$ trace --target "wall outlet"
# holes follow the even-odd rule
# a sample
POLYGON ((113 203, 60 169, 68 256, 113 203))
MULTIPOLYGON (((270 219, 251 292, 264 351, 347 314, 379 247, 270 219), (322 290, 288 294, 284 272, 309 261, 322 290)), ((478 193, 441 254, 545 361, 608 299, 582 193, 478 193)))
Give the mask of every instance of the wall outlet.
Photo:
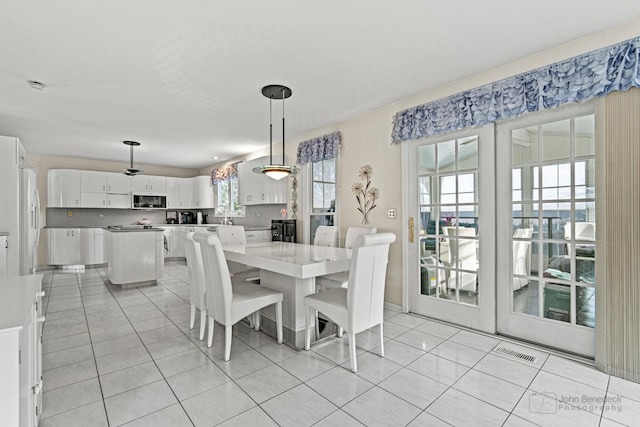
POLYGON ((68 210, 67 212, 67 216, 69 217, 73 217, 73 212, 72 210, 68 210))
POLYGON ((396 219, 397 217, 397 209, 393 208, 395 209, 388 209, 387 213, 388 219, 396 219))

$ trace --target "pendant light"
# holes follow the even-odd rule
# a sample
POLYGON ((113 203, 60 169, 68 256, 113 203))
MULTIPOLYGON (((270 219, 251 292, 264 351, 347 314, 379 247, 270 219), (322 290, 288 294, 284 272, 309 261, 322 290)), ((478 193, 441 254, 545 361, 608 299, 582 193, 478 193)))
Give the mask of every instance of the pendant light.
POLYGON ((129 176, 135 176, 144 172, 142 169, 137 169, 133 167, 133 150, 134 146, 140 146, 140 143, 135 141, 123 141, 124 144, 129 146, 130 148, 130 168, 128 168, 124 169, 124 173, 129 176))
POLYGON ((270 134, 270 156, 269 165, 253 168, 254 172, 263 174, 275 180, 279 180, 288 176, 295 172, 295 167, 285 165, 285 127, 284 100, 292 95, 291 89, 282 85, 268 85, 262 88, 262 95, 269 98, 270 120, 269 128, 270 134), (272 112, 272 103, 274 99, 282 99, 282 164, 274 164, 273 159, 273 135, 272 112))

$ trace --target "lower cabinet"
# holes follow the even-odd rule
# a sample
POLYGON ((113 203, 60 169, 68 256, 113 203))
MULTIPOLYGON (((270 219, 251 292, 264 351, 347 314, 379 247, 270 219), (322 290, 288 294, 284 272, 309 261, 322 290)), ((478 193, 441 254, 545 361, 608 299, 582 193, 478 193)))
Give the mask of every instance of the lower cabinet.
POLYGON ((48 228, 48 233, 49 265, 83 265, 102 264, 106 262, 104 253, 103 242, 103 230, 100 228, 48 228))
POLYGON ((0 278, 0 311, 6 314, 0 320, 0 392, 0 413, 2 417, 0 424, 8 426, 32 427, 38 425, 42 407, 42 362, 41 341, 44 318, 42 314, 42 299, 44 295, 41 289, 42 275, 30 275, 6 278, 0 278))

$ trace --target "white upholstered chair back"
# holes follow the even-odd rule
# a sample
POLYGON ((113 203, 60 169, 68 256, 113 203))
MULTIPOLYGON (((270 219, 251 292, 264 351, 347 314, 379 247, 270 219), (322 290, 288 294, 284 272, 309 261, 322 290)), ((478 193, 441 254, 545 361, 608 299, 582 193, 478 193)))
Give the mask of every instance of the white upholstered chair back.
POLYGON ((246 245, 246 237, 245 230, 243 226, 235 225, 230 225, 228 226, 221 226, 216 228, 216 232, 223 246, 240 245, 246 245))
POLYGON ((182 240, 184 244, 187 263, 190 275, 190 301, 199 309, 206 307, 205 302, 205 295, 206 291, 205 286, 204 272, 201 254, 198 243, 193 240, 194 232, 178 231, 178 238, 182 240))
POLYGON ((354 244, 347 293, 348 321, 349 325, 347 329, 350 334, 358 333, 383 322, 384 294, 389 247, 395 240, 395 233, 379 233, 377 234, 361 235, 354 244))
POLYGON ((339 228, 335 226, 318 226, 314 239, 314 245, 321 246, 338 247, 339 228))
POLYGON ((226 310, 231 306, 233 295, 230 275, 220 239, 217 234, 212 233, 208 235, 195 235, 195 241, 200 243, 200 248, 204 269, 206 284, 206 299, 208 309, 214 319, 224 321, 224 325, 232 323, 230 310, 226 310))
POLYGON ((347 229, 344 247, 348 249, 352 249, 354 244, 356 240, 360 235, 373 234, 377 232, 377 227, 359 226, 352 226, 347 229))

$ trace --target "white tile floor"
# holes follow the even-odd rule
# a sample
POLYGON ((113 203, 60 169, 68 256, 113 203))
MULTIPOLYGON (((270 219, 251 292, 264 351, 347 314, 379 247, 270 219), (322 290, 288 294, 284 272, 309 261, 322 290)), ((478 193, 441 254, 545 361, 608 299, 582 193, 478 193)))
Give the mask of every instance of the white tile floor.
POLYGON ((165 277, 159 286, 122 291, 104 284, 102 270, 91 269, 83 273, 49 272, 44 279, 46 314, 43 341, 44 393, 41 426, 283 426, 436 426, 445 425, 470 426, 602 426, 639 425, 640 385, 603 374, 591 367, 567 359, 415 316, 387 310, 385 325, 385 359, 376 355, 376 334, 368 332, 358 335, 358 374, 349 372, 348 345, 343 339, 333 339, 313 347, 311 352, 298 352, 242 324, 235 327, 231 362, 223 362, 223 328, 217 328, 214 346, 209 350, 188 327, 189 309, 188 274, 184 263, 167 263, 165 277), (493 351, 499 346, 504 345, 538 357, 536 364, 513 359, 493 351))

